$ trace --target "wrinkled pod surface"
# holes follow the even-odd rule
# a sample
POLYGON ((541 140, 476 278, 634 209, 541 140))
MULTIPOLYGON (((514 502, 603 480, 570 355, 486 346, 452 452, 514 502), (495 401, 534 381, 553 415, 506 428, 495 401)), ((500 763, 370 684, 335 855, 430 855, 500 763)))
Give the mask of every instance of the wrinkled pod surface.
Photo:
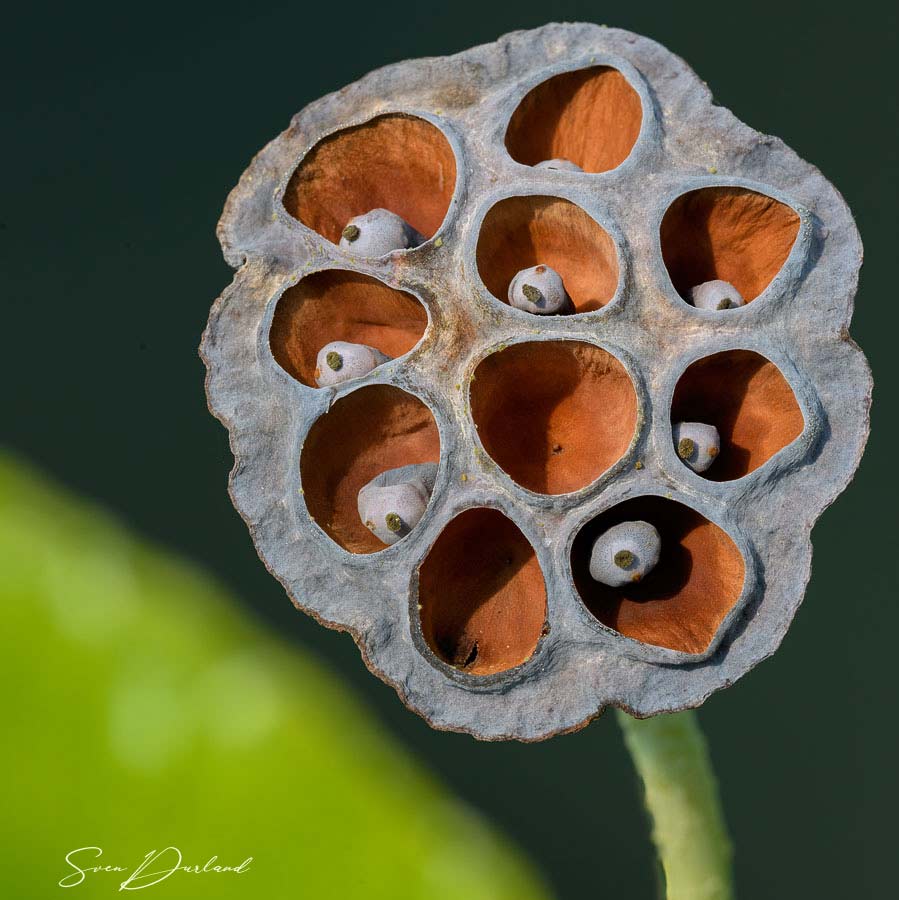
MULTIPOLYGON (((433 725, 488 739, 536 740, 581 727, 611 704, 642 716, 694 707, 776 650, 803 596, 810 572, 812 523, 850 481, 866 442, 871 381, 865 358, 847 334, 862 251, 852 216, 835 188, 778 140, 757 133, 720 106, 684 61, 648 39, 620 30, 575 23, 516 33, 449 58, 414 60, 388 66, 306 107, 254 160, 227 201, 218 234, 236 277, 213 307, 202 345, 210 409, 228 428, 235 461, 229 489, 264 561, 300 609, 355 637, 367 666, 433 725), (652 567, 633 580, 591 577, 591 556, 604 535, 627 537, 637 521, 654 533, 652 567), (509 286, 518 273, 540 265, 558 272, 571 303, 555 316, 509 305, 509 286), (360 490, 424 470, 434 477, 380 496, 376 519, 397 527, 391 504, 413 509, 385 542, 359 518, 360 490), (332 385, 316 381, 317 354, 334 341, 370 348, 372 361, 332 385), (392 232, 368 256, 354 249, 372 210, 388 210, 392 232)), ((634 566, 634 547, 605 538, 612 561, 634 566)))

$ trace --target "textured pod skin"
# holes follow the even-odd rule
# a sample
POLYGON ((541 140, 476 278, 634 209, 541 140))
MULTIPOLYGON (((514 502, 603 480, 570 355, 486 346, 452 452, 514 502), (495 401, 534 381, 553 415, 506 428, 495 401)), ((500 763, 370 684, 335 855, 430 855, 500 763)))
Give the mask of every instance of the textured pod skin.
MULTIPOLYGON (((611 704, 641 717, 697 706, 775 651, 800 604, 810 575, 812 523, 849 483, 867 440, 871 379, 866 361, 847 333, 863 250, 846 202, 821 174, 777 139, 757 133, 714 102, 706 85, 677 57, 656 43, 628 32, 585 24, 556 24, 506 37, 448 58, 413 60, 383 68, 303 109, 285 132, 259 153, 228 200, 218 231, 226 258, 238 272, 215 304, 202 342, 210 409, 227 426, 235 459, 229 490, 267 567, 282 582, 297 607, 354 636, 370 669, 395 688, 404 702, 438 728, 465 731, 479 738, 536 740, 582 727, 611 704), (470 413, 470 383, 479 361, 518 342, 566 339, 601 346, 621 362, 633 383, 638 403, 637 428, 624 455, 591 483, 567 494, 539 494, 520 487, 484 451, 470 413), (422 246, 381 259, 356 259, 288 213, 282 201, 296 166, 324 137, 392 111, 416 116, 440 129, 456 157, 456 182, 444 222, 422 246), (440 438, 440 464, 433 495, 421 522, 405 540, 378 553, 351 554, 329 538, 309 513, 298 463, 309 430, 336 402, 369 384, 391 384, 420 398, 434 414, 440 438), (728 536, 743 565, 704 586, 710 604, 720 583, 736 584, 733 601, 696 642, 635 639, 591 614, 574 583, 572 556, 578 534, 589 522, 639 498, 674 501, 685 514, 699 514, 728 536), (419 619, 419 568, 449 523, 461 512, 477 507, 498 509, 514 523, 534 549, 546 586, 546 622, 530 657, 503 672, 478 676, 442 660, 425 638, 419 619), (427 308, 429 328, 414 350, 357 382, 332 389, 313 389, 291 378, 272 358, 267 336, 279 296, 303 276, 326 269, 352 269, 414 294, 427 308), (475 254, 481 225, 490 207, 506 197, 560 196, 585 211, 614 241, 619 273, 614 296, 595 312, 539 319, 501 303, 480 278, 475 254), (678 459, 671 432, 672 401, 683 372, 711 354, 758 353, 779 369, 802 416, 794 438, 748 473, 717 482, 693 472, 678 459), (759 295, 726 315, 689 306, 666 255, 666 212, 691 192, 714 187, 761 192, 794 211, 798 232, 785 260, 759 295), (598 65, 614 66, 638 95, 643 113, 635 143, 620 165, 600 173, 539 169, 514 161, 504 143, 507 124, 527 92, 555 75, 598 65)), ((678 420, 707 420, 689 409, 678 420)))

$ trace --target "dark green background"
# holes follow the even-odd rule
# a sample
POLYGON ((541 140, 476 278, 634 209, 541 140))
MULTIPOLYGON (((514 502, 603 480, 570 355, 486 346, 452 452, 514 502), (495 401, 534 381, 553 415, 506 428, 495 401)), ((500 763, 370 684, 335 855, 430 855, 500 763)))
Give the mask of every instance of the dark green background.
POLYGON ((351 640, 295 613, 277 583, 266 574, 224 489, 231 459, 224 430, 207 414, 197 345, 211 302, 230 280, 213 232, 225 197, 250 159, 306 103, 384 64, 412 56, 450 53, 547 20, 591 20, 645 32, 688 60, 723 104, 759 130, 778 135, 832 179, 855 211, 867 251, 853 333, 870 356, 876 379, 873 437, 855 483, 816 527, 814 574, 805 604, 779 654, 731 689, 712 698, 702 711, 736 847, 739 886, 744 899, 882 897, 894 891, 897 728, 894 708, 897 653, 896 404, 897 209, 895 99, 896 15, 856 2, 828 15, 819 4, 740 4, 520 2, 501 9, 486 3, 222 3, 34 5, 3 22, 5 110, 2 224, 4 439, 66 481, 124 513, 141 531, 201 560, 231 583, 263 619, 329 660, 395 732, 474 805, 491 815, 539 862, 562 897, 652 897, 655 875, 635 778, 610 715, 578 734, 534 746, 480 744, 466 737, 433 732, 365 669, 351 640))

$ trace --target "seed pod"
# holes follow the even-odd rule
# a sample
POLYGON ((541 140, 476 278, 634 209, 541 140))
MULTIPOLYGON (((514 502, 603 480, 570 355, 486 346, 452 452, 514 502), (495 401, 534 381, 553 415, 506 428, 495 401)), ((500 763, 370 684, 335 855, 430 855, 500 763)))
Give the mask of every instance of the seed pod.
POLYGON ((642 581, 657 565, 661 551, 661 538, 655 527, 644 521, 627 521, 612 527, 599 536, 594 542, 589 563, 589 574, 595 580, 612 588, 642 581))
POLYGON ((700 473, 705 472, 714 462, 720 451, 720 436, 718 430, 712 425, 695 422, 679 422, 674 425, 672 430, 675 448, 679 458, 694 471, 700 473))
POLYGON ((565 159, 549 159, 536 164, 535 168, 556 171, 583 172, 583 169, 572 161, 565 159))
POLYGON ((565 289, 561 276, 548 265, 541 264, 520 271, 513 277, 508 290, 508 298, 511 306, 537 315, 557 315, 575 312, 572 301, 565 289))
POLYGON ((370 346, 340 341, 333 341, 321 348, 316 359, 315 380, 320 387, 332 386, 367 375, 378 366, 390 360, 384 353, 370 346))
POLYGON ((341 232, 339 246, 355 255, 366 257, 375 257, 382 256, 397 250, 405 250, 419 245, 426 240, 423 236, 398 215, 386 209, 376 208, 364 214, 351 218, 341 232))
POLYGON ((739 292, 731 283, 721 280, 711 280, 693 287, 690 291, 690 298, 695 308, 718 311, 738 308, 745 305, 745 301, 739 292))
POLYGON ((358 493, 358 512, 363 523, 386 545, 393 545, 410 533, 423 516, 432 492, 437 470, 437 464, 412 464, 383 472, 365 485, 358 493))
MULTIPOLYGON (((434 726, 492 739, 538 739, 579 728, 611 704, 645 716, 696 706, 776 651, 801 601, 810 567, 810 526, 852 478, 867 437, 871 379, 864 357, 847 333, 862 250, 844 200, 813 165, 736 120, 680 58, 654 42, 615 28, 552 24, 439 60, 414 60, 383 68, 300 112, 285 132, 262 149, 230 197, 218 232, 236 278, 212 311, 203 344, 210 407, 228 427, 235 458, 230 491, 265 561, 301 609, 354 635, 370 668, 434 726), (662 552, 649 575, 614 587, 591 576, 591 562, 598 539, 620 524, 644 522, 658 532, 662 552), (380 347, 395 360, 339 391, 315 389, 311 364, 323 343, 335 339, 380 347), (508 307, 510 282, 541 265, 558 273, 577 316, 525 315, 508 307), (699 479, 672 454, 673 426, 719 427, 722 453, 699 479), (394 238, 363 252, 365 216, 348 221, 356 211, 388 208, 422 234, 394 238), (359 517, 359 492, 382 476, 404 492, 379 505, 378 535, 359 517), (440 479, 424 493, 387 472, 439 461, 440 479), (721 284, 755 312, 698 313, 721 284), (389 253, 427 237, 422 253, 389 253), (552 165, 574 159, 585 176, 552 165)), ((647 548, 620 545, 618 573, 642 574, 647 548)))

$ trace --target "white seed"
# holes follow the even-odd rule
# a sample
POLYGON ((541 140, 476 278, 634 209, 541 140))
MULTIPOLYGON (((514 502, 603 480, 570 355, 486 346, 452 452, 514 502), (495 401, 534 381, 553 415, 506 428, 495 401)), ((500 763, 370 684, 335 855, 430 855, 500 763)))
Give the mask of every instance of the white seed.
POLYGON ((565 288, 561 276, 549 266, 541 264, 521 271, 513 277, 508 290, 508 298, 510 305, 518 309, 538 315, 556 315, 574 312, 573 304, 565 288))
POLYGON ((680 459, 695 472, 700 473, 704 472, 710 467, 717 457, 720 451, 720 436, 716 426, 697 422, 681 422, 675 424, 672 430, 675 449, 680 459))
POLYGON ((396 543, 408 534, 418 523, 424 514, 436 479, 437 464, 432 463, 410 465, 385 471, 366 484, 358 493, 357 506, 360 518, 379 540, 388 545, 396 543))
POLYGON ((534 168, 565 171, 580 172, 584 171, 581 167, 567 159, 561 158, 546 160, 536 164, 534 168))
POLYGON ((379 257, 394 251, 408 249, 424 243, 426 239, 400 216, 386 209, 377 208, 351 219, 344 228, 339 243, 340 247, 356 255, 367 257, 379 257))
POLYGON ((689 293, 691 301, 696 308, 710 310, 723 310, 741 307, 745 305, 745 301, 739 292, 731 283, 721 280, 712 280, 696 286, 690 289, 689 293))
POLYGON ((366 345, 340 341, 327 343, 318 353, 316 359, 315 379, 319 387, 333 386, 366 375, 378 366, 392 359, 375 348, 366 345))
POLYGON ((659 561, 661 549, 661 538, 655 527, 644 521, 622 522, 610 528, 596 539, 593 546, 588 570, 593 579, 610 587, 619 587, 640 581, 650 573, 659 561))

